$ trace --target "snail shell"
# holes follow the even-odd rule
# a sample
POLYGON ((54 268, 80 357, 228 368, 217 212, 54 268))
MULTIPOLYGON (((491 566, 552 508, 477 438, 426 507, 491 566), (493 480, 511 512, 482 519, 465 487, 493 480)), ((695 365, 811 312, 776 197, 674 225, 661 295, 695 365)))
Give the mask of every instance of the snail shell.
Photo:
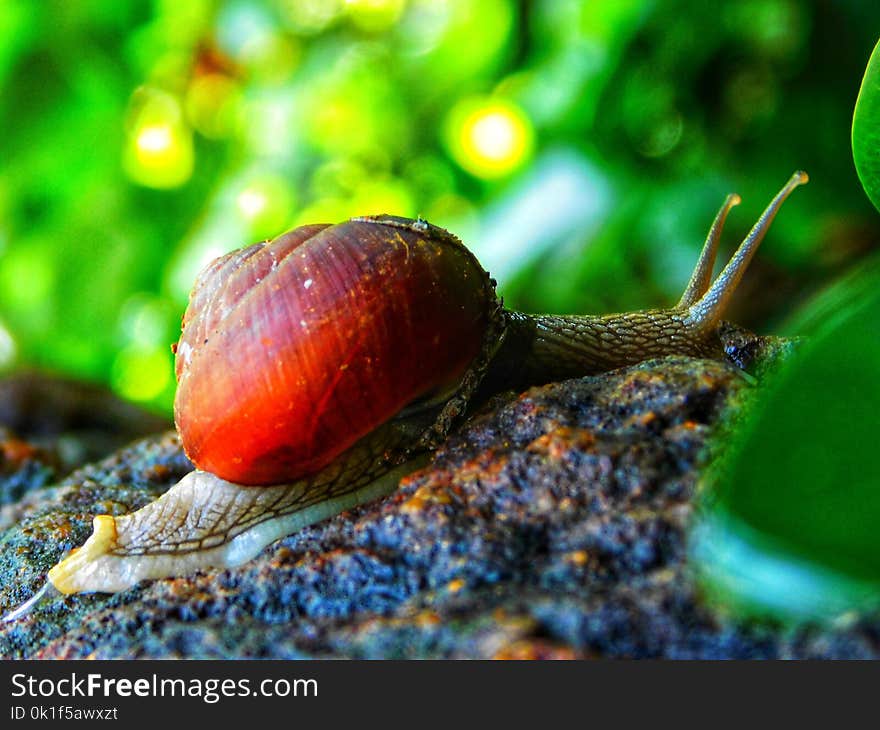
POLYGON ((199 275, 183 320, 183 331, 175 353, 178 384, 174 417, 186 453, 196 466, 231 482, 252 485, 285 483, 323 468, 361 438, 414 401, 453 390, 481 348, 496 301, 493 284, 474 256, 451 234, 425 222, 387 217, 359 218, 337 225, 300 227, 272 241, 235 251, 213 262, 199 275))

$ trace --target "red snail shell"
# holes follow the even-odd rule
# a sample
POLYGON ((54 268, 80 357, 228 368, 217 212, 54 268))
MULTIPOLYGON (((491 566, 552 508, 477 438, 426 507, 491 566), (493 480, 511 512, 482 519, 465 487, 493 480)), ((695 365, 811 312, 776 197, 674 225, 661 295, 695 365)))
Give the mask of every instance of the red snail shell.
POLYGON ((271 241, 235 251, 212 262, 199 276, 184 316, 182 334, 176 350, 176 372, 179 384, 175 402, 175 421, 186 453, 196 466, 233 482, 255 485, 279 484, 315 472, 412 401, 453 388, 479 352, 495 299, 494 286, 474 256, 450 233, 426 223, 385 216, 355 219, 338 225, 302 226, 271 241))

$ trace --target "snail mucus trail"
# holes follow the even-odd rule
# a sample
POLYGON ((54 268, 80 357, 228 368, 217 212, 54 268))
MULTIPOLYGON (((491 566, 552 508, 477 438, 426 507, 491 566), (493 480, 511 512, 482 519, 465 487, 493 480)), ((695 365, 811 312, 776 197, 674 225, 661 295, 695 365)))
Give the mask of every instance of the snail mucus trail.
POLYGON ((217 259, 202 272, 192 292, 176 354, 178 385, 174 416, 185 449, 197 468, 154 502, 129 515, 95 517, 92 536, 49 571, 49 583, 62 593, 121 591, 144 580, 239 565, 257 555, 268 544, 304 526, 394 491, 401 476, 417 467, 470 405, 488 393, 601 372, 666 355, 723 358, 718 328, 727 304, 783 201, 808 175, 797 171, 771 202, 713 283, 712 274, 723 224, 740 197, 729 195, 717 214, 685 292, 673 308, 597 316, 528 315, 505 309, 495 295, 494 282, 457 238, 425 222, 386 216, 356 218, 336 226, 308 226, 217 259))

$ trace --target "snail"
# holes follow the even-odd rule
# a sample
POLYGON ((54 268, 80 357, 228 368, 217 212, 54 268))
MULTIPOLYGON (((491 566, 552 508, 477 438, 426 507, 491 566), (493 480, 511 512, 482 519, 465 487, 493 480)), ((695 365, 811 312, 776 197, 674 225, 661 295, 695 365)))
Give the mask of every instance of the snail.
POLYGON ((492 393, 610 370, 665 355, 723 358, 718 329, 727 304, 785 198, 809 178, 799 170, 776 195, 713 283, 712 274, 724 222, 740 196, 729 194, 713 221, 697 264, 679 302, 672 308, 596 316, 529 315, 506 309, 495 293, 495 284, 471 252, 454 235, 425 221, 386 216, 358 217, 341 224, 302 226, 273 240, 237 250, 212 262, 201 272, 192 291, 176 349, 175 420, 183 447, 196 468, 157 500, 126 516, 95 516, 93 535, 48 572, 49 583, 62 593, 122 591, 144 580, 237 566, 257 555, 265 546, 309 524, 394 491, 401 476, 419 466, 469 409, 492 393))

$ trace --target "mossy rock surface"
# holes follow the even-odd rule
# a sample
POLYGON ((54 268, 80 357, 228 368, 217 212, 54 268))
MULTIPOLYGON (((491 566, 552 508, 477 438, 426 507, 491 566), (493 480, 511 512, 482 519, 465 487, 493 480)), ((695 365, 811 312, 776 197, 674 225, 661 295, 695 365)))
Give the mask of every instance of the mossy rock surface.
MULTIPOLYGON (((711 460, 710 440, 721 428, 734 429, 748 399, 760 396, 761 385, 730 363, 669 357, 599 376, 562 382, 496 398, 454 435, 426 468, 404 479, 397 493, 304 530, 270 546, 258 558, 236 569, 147 583, 120 594, 68 596, 40 608, 28 617, 0 627, 0 655, 5 657, 82 658, 512 657, 516 658, 623 657, 716 658, 771 657, 875 657, 880 655, 877 620, 855 618, 846 628, 785 630, 771 625, 737 622, 701 602, 686 560, 686 532, 699 479, 711 460)), ((67 550, 85 540, 94 513, 120 514, 147 503, 190 468, 173 433, 142 440, 103 461, 80 469, 57 486, 37 488, 5 509, 0 558, 0 609, 13 607, 38 588, 47 569, 67 550)), ((791 348, 791 343, 729 331, 731 359, 758 371, 791 348)))

